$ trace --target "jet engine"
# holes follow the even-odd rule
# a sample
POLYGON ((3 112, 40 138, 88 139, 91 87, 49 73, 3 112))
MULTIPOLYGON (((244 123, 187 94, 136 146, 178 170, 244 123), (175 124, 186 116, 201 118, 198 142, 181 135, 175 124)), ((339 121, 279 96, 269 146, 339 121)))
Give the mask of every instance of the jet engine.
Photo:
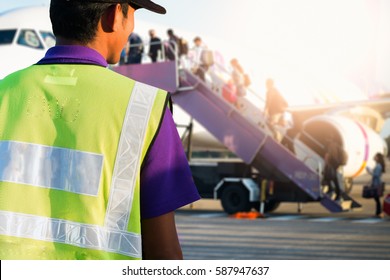
POLYGON ((387 149, 386 143, 378 134, 365 124, 353 119, 338 115, 321 115, 309 119, 303 123, 302 129, 295 139, 294 144, 295 151, 298 157, 304 161, 314 169, 321 170, 324 164, 323 158, 326 152, 326 144, 332 134, 332 139, 340 144, 348 155, 347 163, 343 168, 343 173, 345 178, 353 178, 365 173, 366 166, 374 167, 375 163, 373 159, 376 153, 385 153, 387 149))

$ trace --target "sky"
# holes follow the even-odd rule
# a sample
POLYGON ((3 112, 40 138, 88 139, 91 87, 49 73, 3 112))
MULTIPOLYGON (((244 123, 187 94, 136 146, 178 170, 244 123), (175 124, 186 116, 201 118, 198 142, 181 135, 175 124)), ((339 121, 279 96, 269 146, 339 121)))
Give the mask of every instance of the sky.
POLYGON ((390 1, 386 0, 254 0, 197 0, 190 1, 159 0, 169 9, 166 17, 156 17, 149 13, 145 13, 145 19, 198 33, 210 47, 214 45, 224 49, 222 53, 237 57, 252 76, 262 76, 263 80, 268 76, 279 78, 288 84, 288 89, 293 89, 297 98, 306 98, 305 94, 297 92, 304 88, 310 90, 314 87, 340 94, 344 91, 352 91, 351 100, 358 93, 353 86, 357 86, 365 94, 373 95, 382 92, 390 92, 390 20, 390 1), (336 92, 332 87, 340 88, 336 92))
MULTIPOLYGON (((166 28, 173 28, 178 35, 185 38, 192 44, 192 39, 196 36, 200 36, 210 49, 219 50, 225 57, 226 62, 235 56, 250 75, 254 87, 261 93, 265 92, 264 80, 272 76, 281 91, 285 93, 289 102, 302 105, 313 91, 324 92, 335 97, 342 95, 348 100, 357 100, 367 95, 373 96, 390 91, 390 26, 390 1, 385 0, 222 0, 155 0, 167 8, 168 14, 159 15, 143 10, 136 11, 136 31, 145 36, 148 28, 155 28, 162 39, 166 39, 166 28)), ((49 0, 24 0, 12 1, 0 0, 0 11, 20 6, 49 4, 49 0)))

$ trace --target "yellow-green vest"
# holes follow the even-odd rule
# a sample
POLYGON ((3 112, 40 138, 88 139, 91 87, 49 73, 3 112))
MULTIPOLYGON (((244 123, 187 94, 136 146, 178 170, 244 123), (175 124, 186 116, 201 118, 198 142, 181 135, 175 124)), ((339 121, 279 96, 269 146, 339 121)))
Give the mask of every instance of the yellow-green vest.
POLYGON ((0 84, 0 259, 142 259, 140 212, 140 169, 144 158, 158 130, 167 104, 167 92, 131 80, 103 67, 90 65, 35 65, 6 77, 0 84))

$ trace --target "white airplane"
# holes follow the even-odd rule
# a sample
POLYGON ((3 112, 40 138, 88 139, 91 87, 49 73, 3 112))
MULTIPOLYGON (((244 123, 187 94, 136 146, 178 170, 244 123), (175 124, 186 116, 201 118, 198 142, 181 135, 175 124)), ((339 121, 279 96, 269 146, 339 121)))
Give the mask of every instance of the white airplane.
MULTIPOLYGON (((334 133, 348 154, 348 161, 344 168, 344 177, 353 178, 365 173, 365 167, 374 165, 373 158, 376 152, 387 153, 387 146, 378 133, 383 125, 385 113, 390 111, 390 97, 379 100, 364 100, 357 102, 343 102, 331 104, 317 105, 290 108, 287 110, 291 113, 295 125, 299 125, 299 131, 293 140, 296 155, 314 169, 317 169, 319 163, 323 163, 322 154, 316 152, 324 144, 324 140, 330 131, 334 133)), ((55 44, 55 38, 51 30, 51 26, 48 14, 48 7, 43 6, 16 9, 0 14, 0 80, 10 73, 35 63, 43 56, 47 49, 55 44)), ((225 147, 197 123, 192 144, 195 150, 221 150, 225 147)), ((258 97, 249 95, 241 100, 242 113, 256 123, 264 123, 264 119, 259 112, 258 97)), ((179 110, 176 110, 175 122, 183 124, 188 123, 190 116, 179 110)), ((228 78, 223 71, 214 70, 211 80, 225 82, 228 78)), ((219 94, 221 94, 221 88, 219 88, 219 94)), ((208 83, 212 83, 209 78, 208 83)))
POLYGON ((35 63, 44 56, 46 50, 55 44, 55 38, 52 32, 50 20, 48 16, 48 7, 31 7, 27 8, 22 8, 13 10, 0 14, 0 59, 1 63, 0 72, 0 80, 8 74, 20 69, 24 68, 35 63))

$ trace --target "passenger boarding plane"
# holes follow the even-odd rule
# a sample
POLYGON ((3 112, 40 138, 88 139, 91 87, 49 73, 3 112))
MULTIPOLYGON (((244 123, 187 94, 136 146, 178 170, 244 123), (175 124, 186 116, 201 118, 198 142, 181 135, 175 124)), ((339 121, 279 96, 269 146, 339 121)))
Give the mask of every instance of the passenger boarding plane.
MULTIPOLYGON (((384 122, 384 117, 389 115, 390 98, 371 100, 367 99, 354 102, 349 101, 337 103, 297 107, 291 107, 287 110, 292 116, 292 129, 296 131, 292 140, 296 156, 306 163, 310 168, 318 170, 318 166, 323 164, 325 140, 331 132, 348 154, 348 160, 344 168, 344 176, 351 181, 355 177, 365 173, 365 166, 374 166, 373 157, 378 152, 387 153, 387 148, 385 142, 378 134, 384 122)), ((43 56, 47 49, 55 44, 55 38, 52 33, 48 13, 48 8, 43 6, 17 9, 0 14, 0 79, 4 78, 7 74, 35 63, 43 56)), ((245 143, 232 143, 233 140, 226 136, 222 142, 220 137, 212 136, 199 125, 194 132, 193 149, 199 143, 198 149, 210 150, 228 147, 231 151, 236 152, 234 145, 245 145, 245 143)), ((252 124, 267 128, 267 123, 254 97, 249 94, 239 101, 239 109, 232 105, 232 110, 241 110, 242 115, 247 117, 252 124)), ((220 70, 222 67, 211 67, 208 79, 204 84, 209 87, 215 89, 216 95, 222 96, 222 86, 228 79, 226 71, 220 70)), ((180 124, 183 114, 179 112, 175 120, 180 124)), ((207 128, 207 120, 200 118, 200 122, 207 128)), ((199 79, 198 83, 203 84, 199 79)), ((196 116, 192 116, 197 120, 196 116)))

